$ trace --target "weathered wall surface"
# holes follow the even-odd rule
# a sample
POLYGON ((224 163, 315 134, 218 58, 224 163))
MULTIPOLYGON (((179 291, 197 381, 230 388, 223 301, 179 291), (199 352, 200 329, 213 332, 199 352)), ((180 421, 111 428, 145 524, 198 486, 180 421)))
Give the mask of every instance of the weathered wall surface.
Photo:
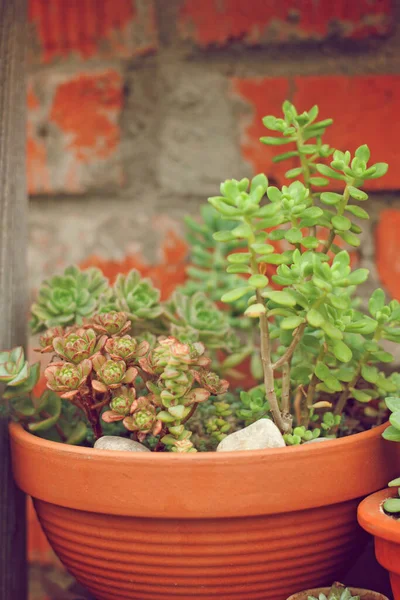
POLYGON ((400 46, 399 11, 394 0, 355 0, 351 2, 333 2, 326 0, 107 0, 30 0, 31 23, 28 144, 28 176, 31 201, 30 275, 33 288, 44 277, 72 262, 83 262, 90 256, 118 261, 141 252, 150 260, 155 259, 159 244, 169 231, 179 232, 184 212, 195 214, 208 195, 217 193, 219 182, 228 177, 238 178, 263 171, 279 184, 284 171, 271 163, 271 149, 257 142, 263 131, 261 116, 279 113, 283 99, 290 98, 304 111, 317 102, 322 118, 333 116, 336 122, 327 141, 340 148, 353 150, 360 143, 369 143, 373 160, 390 162, 389 174, 375 186, 368 201, 373 219, 365 226, 364 242, 359 252, 361 262, 372 270, 373 283, 379 280, 391 294, 400 298, 400 124, 400 46))

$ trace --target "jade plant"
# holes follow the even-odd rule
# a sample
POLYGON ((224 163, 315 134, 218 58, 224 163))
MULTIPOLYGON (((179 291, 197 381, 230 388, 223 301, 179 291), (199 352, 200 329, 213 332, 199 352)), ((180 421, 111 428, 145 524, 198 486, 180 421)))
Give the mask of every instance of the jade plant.
POLYGON ((317 121, 318 106, 300 114, 290 102, 283 103, 283 118, 266 116, 262 123, 277 135, 262 137, 261 142, 273 146, 290 145, 290 150, 275 157, 275 163, 289 160, 299 163, 286 172, 286 178, 295 180, 280 188, 269 184, 266 174, 258 174, 253 179, 227 180, 221 184, 220 195, 208 198, 221 220, 232 225, 213 233, 214 240, 231 246, 225 262, 226 272, 234 277, 235 287, 222 295, 223 303, 236 303, 242 298, 248 298, 243 316, 256 320, 259 328, 259 347, 263 376, 263 388, 273 420, 291 444, 310 440, 316 427, 320 429, 318 409, 329 410, 333 420, 332 434, 336 434, 350 405, 376 403, 387 394, 397 390, 396 384, 379 365, 393 361, 393 356, 382 347, 383 340, 400 341, 400 304, 395 299, 387 303, 383 290, 377 289, 370 297, 366 311, 360 308, 356 295, 357 287, 368 279, 368 269, 353 267, 348 248, 360 246, 361 221, 369 218, 367 211, 359 205, 369 197, 362 188, 367 181, 383 176, 388 168, 386 163, 371 164, 368 145, 359 146, 353 155, 348 151, 335 150, 321 140, 325 132, 332 123, 331 119, 317 121), (269 276, 272 266, 276 272, 269 276))

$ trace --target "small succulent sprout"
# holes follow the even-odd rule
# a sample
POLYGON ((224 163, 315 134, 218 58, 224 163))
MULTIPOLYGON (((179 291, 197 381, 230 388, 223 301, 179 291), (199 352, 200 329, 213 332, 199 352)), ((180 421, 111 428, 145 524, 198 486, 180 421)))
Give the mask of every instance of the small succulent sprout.
POLYGON ((190 439, 192 432, 185 429, 181 433, 176 436, 170 433, 162 437, 161 441, 170 451, 180 453, 192 453, 197 451, 190 439))
POLYGON ((77 266, 72 266, 65 269, 64 273, 53 277, 43 282, 39 290, 36 303, 32 304, 32 314, 31 327, 34 333, 48 328, 82 323, 84 318, 94 313, 99 304, 99 299, 108 287, 108 281, 97 267, 81 271, 77 266))
POLYGON ((92 363, 90 360, 86 359, 77 365, 70 363, 60 362, 52 363, 45 369, 44 373, 47 380, 47 387, 56 392, 61 393, 61 397, 67 399, 72 399, 79 393, 79 389, 86 384, 88 376, 92 370, 92 363))
POLYGON ((93 365, 97 378, 92 380, 92 386, 96 391, 104 393, 109 389, 117 389, 123 385, 132 383, 135 379, 138 373, 137 369, 133 367, 128 368, 124 361, 108 359, 103 355, 98 355, 93 358, 93 365))
POLYGON ((205 388, 210 394, 215 395, 219 395, 223 394, 228 390, 229 386, 229 382, 226 380, 220 378, 216 373, 202 369, 201 370, 193 372, 194 377, 201 387, 205 388))
POLYGON ((349 588, 346 588, 343 584, 335 583, 332 587, 327 596, 321 592, 317 598, 313 596, 309 596, 307 600, 361 600, 359 595, 354 596, 349 588))
POLYGON ((54 352, 53 344, 53 340, 58 337, 63 337, 65 332, 64 328, 57 326, 59 327, 48 328, 39 338, 39 348, 35 348, 35 351, 39 352, 44 353, 54 352))
POLYGON ((91 329, 78 328, 75 332, 67 333, 62 337, 55 337, 53 340, 53 347, 55 352, 62 358, 67 361, 78 365, 82 360, 91 358, 102 350, 107 339, 107 336, 103 335, 98 338, 95 331, 91 329))
POLYGON ((29 378, 29 368, 28 363, 25 359, 23 347, 16 347, 9 351, 0 352, 0 382, 6 383, 9 386, 18 386, 24 383, 29 378))
POLYGON ((160 340, 155 348, 151 350, 148 356, 139 360, 139 363, 143 370, 152 375, 161 375, 164 369, 168 365, 180 365, 181 369, 188 370, 190 366, 208 367, 211 360, 203 356, 205 351, 204 345, 200 343, 186 344, 180 342, 175 338, 171 336, 160 340))
POLYGON ((157 417, 156 408, 151 402, 151 398, 147 397, 139 397, 134 404, 134 409, 129 416, 126 416, 123 421, 123 424, 127 430, 138 433, 137 434, 139 441, 143 441, 148 434, 158 435, 162 428, 162 423, 157 417))
POLYGON ((110 356, 114 360, 122 359, 127 363, 135 361, 143 357, 148 353, 150 346, 148 342, 144 340, 140 343, 129 335, 126 335, 122 337, 109 338, 105 346, 105 350, 110 356))
POLYGON ((143 320, 152 320, 158 317, 162 314, 163 310, 160 304, 160 292, 153 285, 150 279, 142 278, 140 274, 137 270, 133 270, 127 275, 119 274, 114 285, 115 302, 119 309, 126 312, 128 316, 132 321, 143 320))
POLYGON ((125 312, 120 312, 113 311, 106 313, 101 313, 94 315, 86 327, 93 328, 97 333, 106 334, 110 336, 122 336, 131 329, 131 325, 128 316, 125 312))
POLYGON ((130 387, 122 387, 111 401, 109 406, 110 410, 103 412, 102 417, 103 421, 110 423, 122 420, 131 413, 132 406, 136 400, 136 392, 134 388, 130 387))

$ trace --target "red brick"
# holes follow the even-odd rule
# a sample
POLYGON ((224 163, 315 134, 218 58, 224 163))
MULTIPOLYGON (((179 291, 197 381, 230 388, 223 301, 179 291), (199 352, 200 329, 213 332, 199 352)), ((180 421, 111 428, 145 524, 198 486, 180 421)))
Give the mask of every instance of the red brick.
POLYGON ((270 2, 264 0, 183 0, 179 16, 179 27, 181 36, 205 47, 212 45, 222 46, 231 41, 240 40, 249 45, 256 45, 272 42, 284 42, 292 40, 323 40, 333 35, 345 38, 363 38, 371 36, 383 36, 388 34, 392 27, 393 0, 354 0, 350 2, 335 2, 328 0, 280 0, 280 2, 270 2))
POLYGON ((232 86, 233 92, 249 103, 252 113, 250 119, 247 113, 242 119, 241 128, 241 145, 243 157, 253 166, 255 172, 265 172, 282 185, 284 172, 297 163, 288 161, 275 165, 271 162, 273 157, 291 146, 275 147, 267 146, 259 142, 260 136, 275 135, 262 125, 262 117, 270 114, 281 117, 281 103, 287 98, 291 99, 300 112, 310 109, 312 105, 319 104, 321 119, 330 117, 334 118, 334 124, 328 129, 324 140, 337 149, 354 151, 357 146, 367 143, 371 150, 371 159, 375 162, 389 162, 389 170, 386 176, 381 179, 371 181, 366 187, 370 189, 400 189, 400 151, 398 143, 400 136, 400 121, 398 117, 398 106, 400 102, 400 76, 390 75, 353 77, 341 76, 316 76, 285 78, 232 78, 232 86))
POLYGON ((52 74, 43 73, 33 77, 29 87, 28 104, 28 181, 30 194, 34 194, 59 192, 64 193, 81 193, 90 189, 115 186, 121 183, 121 169, 118 162, 118 152, 120 137, 118 121, 122 105, 122 79, 120 74, 114 70, 84 72, 72 75, 52 74), (40 89, 40 95, 35 92, 40 89))
POLYGON ((71 55, 86 59, 96 56, 107 58, 111 56, 128 57, 144 54, 155 50, 157 45, 154 8, 152 0, 79 0, 79 2, 70 0, 29 0, 29 18, 33 29, 37 47, 32 50, 29 55, 31 62, 39 62, 48 63, 56 59, 63 59, 71 55))
POLYGON ((388 209, 381 212, 380 219, 375 231, 376 259, 376 264, 380 279, 382 283, 393 298, 400 299, 400 210, 388 209))

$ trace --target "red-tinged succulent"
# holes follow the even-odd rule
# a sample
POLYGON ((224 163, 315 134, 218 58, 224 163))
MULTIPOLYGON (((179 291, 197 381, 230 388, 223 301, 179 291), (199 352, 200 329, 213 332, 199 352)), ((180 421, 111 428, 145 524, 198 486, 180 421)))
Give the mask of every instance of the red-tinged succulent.
POLYGON ((212 394, 215 395, 220 395, 225 393, 228 389, 229 385, 228 381, 220 378, 216 373, 206 370, 201 370, 197 371, 193 371, 194 378, 198 383, 212 394))
POLYGON ((92 364, 90 360, 85 359, 78 366, 71 363, 58 362, 50 364, 44 371, 47 381, 47 387, 56 392, 61 393, 61 397, 69 399, 73 398, 78 393, 80 388, 85 384, 92 369, 92 364))
POLYGON ((105 349, 112 359, 116 360, 121 359, 128 363, 136 360, 139 358, 143 357, 148 353, 150 346, 147 341, 143 341, 140 343, 129 335, 124 335, 126 336, 109 338, 105 346, 105 349))
POLYGON ((110 423, 122 420, 131 413, 131 409, 136 406, 136 392, 134 388, 129 388, 123 387, 118 395, 113 398, 109 405, 110 409, 102 414, 102 418, 105 422, 110 423))
POLYGON ((151 397, 139 397, 133 404, 131 408, 131 415, 124 418, 123 423, 127 430, 134 432, 137 432, 137 436, 140 441, 144 440, 147 434, 151 432, 154 436, 159 434, 162 428, 162 423, 157 418, 156 408, 154 406, 151 402, 151 397))
POLYGON ((54 352, 53 344, 53 340, 58 337, 62 337, 65 333, 63 327, 52 327, 54 328, 47 329, 44 334, 39 337, 39 343, 40 347, 34 350, 38 352, 45 353, 54 352))
POLYGON ((106 335, 100 336, 98 340, 97 335, 93 329, 78 328, 76 332, 68 333, 62 337, 56 337, 53 341, 53 347, 55 351, 59 356, 67 361, 77 364, 84 360, 92 357, 102 349, 107 339, 106 335))
POLYGON ((29 368, 28 363, 25 359, 23 347, 16 347, 9 351, 0 352, 0 382, 8 384, 10 386, 16 386, 25 382, 29 376, 29 368))
POLYGON ((94 316, 86 326, 95 329, 98 333, 107 334, 110 336, 122 336, 128 332, 131 328, 131 323, 126 313, 122 312, 111 311, 106 313, 100 313, 94 316))
POLYGON ((179 366, 180 370, 184 370, 189 368, 189 366, 209 366, 210 360, 203 356, 204 351, 204 347, 201 343, 189 344, 182 343, 172 337, 168 337, 159 341, 157 346, 150 352, 147 358, 143 358, 139 362, 143 370, 153 375, 161 375, 167 365, 171 366, 179 366))
POLYGON ((101 355, 98 355, 93 358, 93 365, 96 372, 97 380, 92 380, 92 385, 95 390, 103 393, 110 389, 114 389, 118 388, 124 384, 129 384, 134 381, 138 373, 137 369, 134 367, 127 367, 124 361, 120 360, 115 361, 111 359, 107 360, 105 356, 101 355))

